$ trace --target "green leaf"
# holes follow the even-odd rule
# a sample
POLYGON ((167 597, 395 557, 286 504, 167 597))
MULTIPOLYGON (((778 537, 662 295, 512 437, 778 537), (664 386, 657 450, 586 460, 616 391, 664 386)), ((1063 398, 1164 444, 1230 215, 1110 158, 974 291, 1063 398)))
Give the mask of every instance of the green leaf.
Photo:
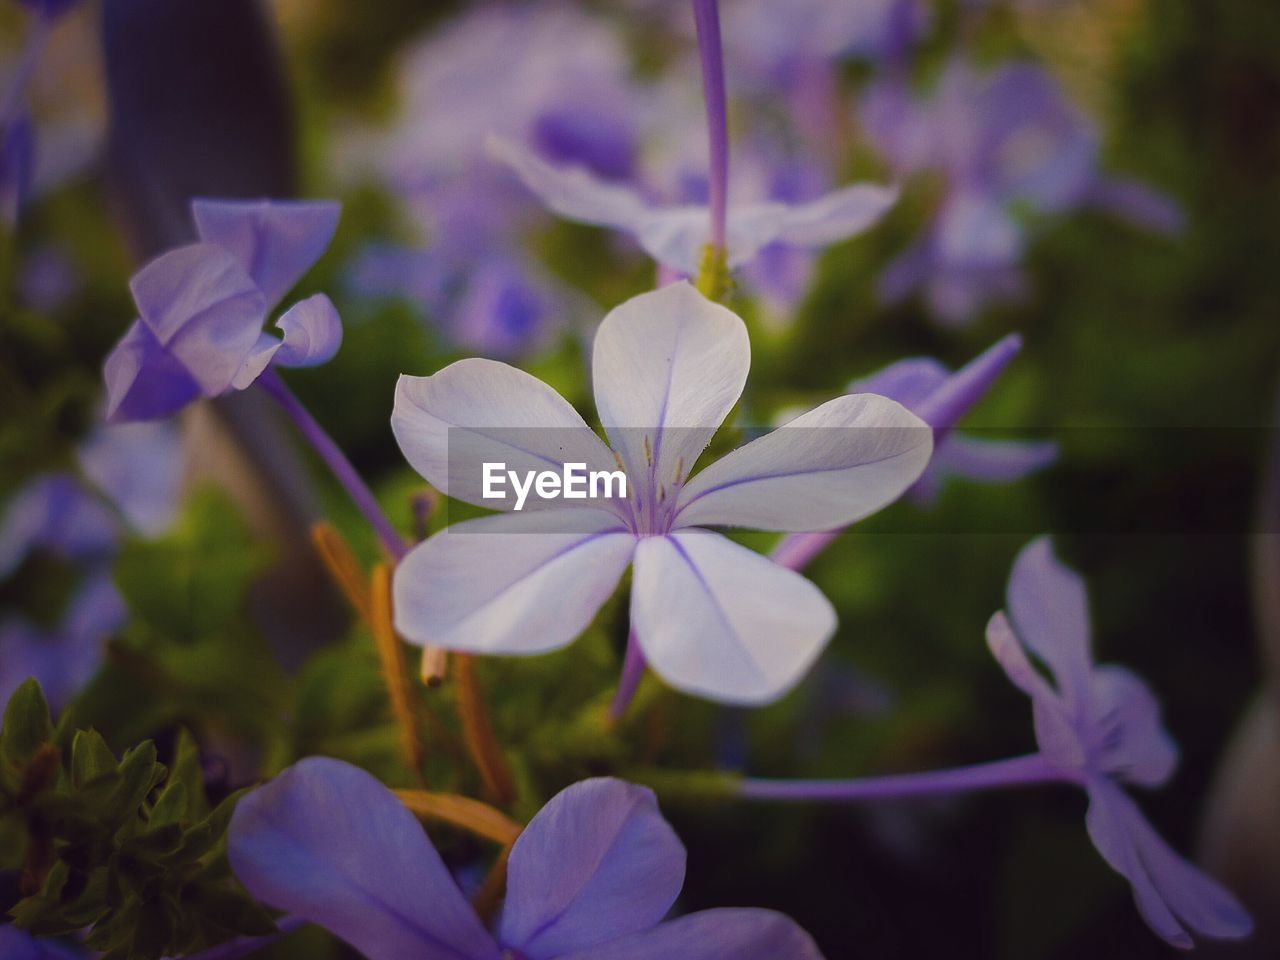
POLYGON ((0 730, 0 773, 4 788, 14 794, 21 788, 25 769, 41 746, 50 741, 53 731, 49 710, 39 683, 33 678, 29 678, 16 689, 10 698, 4 714, 3 726, 0 730))
POLYGON ((119 780, 118 761, 103 738, 94 729, 77 731, 72 739, 71 760, 71 776, 73 786, 78 789, 85 789, 107 781, 115 782, 119 780))

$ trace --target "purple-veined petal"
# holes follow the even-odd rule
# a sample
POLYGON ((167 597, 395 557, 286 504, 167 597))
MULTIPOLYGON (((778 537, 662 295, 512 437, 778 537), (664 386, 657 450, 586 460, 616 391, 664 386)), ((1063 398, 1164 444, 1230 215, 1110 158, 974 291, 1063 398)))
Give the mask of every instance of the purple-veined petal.
POLYGON ((629 188, 601 181, 581 166, 559 167, 546 162, 530 150, 512 141, 490 136, 485 145, 490 156, 508 166, 535 195, 555 214, 573 221, 635 233, 646 213, 647 207, 638 195, 629 188))
POLYGON ((653 929, 598 946, 592 950, 568 954, 558 960, 707 960, 822 960, 822 954, 810 936, 789 917, 769 910, 746 908, 723 908, 703 911, 661 924, 653 929))
POLYGON ((291 367, 308 367, 323 364, 335 356, 341 344, 343 331, 340 317, 331 300, 325 294, 316 294, 293 305, 277 320, 276 325, 283 333, 281 348, 274 358, 276 363, 291 367))
POLYGON ((143 322, 162 347, 185 368, 207 396, 214 396, 226 390, 260 336, 267 305, 254 282, 225 249, 209 244, 191 244, 160 255, 136 273, 129 284, 143 322))
POLYGON ((546 652, 570 643, 588 624, 613 591, 631 559, 636 540, 615 515, 588 507, 569 510, 501 514, 452 525, 417 547, 396 567, 393 584, 396 629, 410 642, 484 654, 530 654, 546 652))
POLYGON ((647 662, 668 684, 682 691, 723 702, 752 705, 770 702, 788 691, 808 669, 836 630, 835 612, 821 592, 807 579, 720 535, 706 531, 684 530, 667 536, 642 538, 636 549, 631 606, 632 624, 647 662))
MULTIPOLYGON (((547 384, 513 366, 490 360, 476 358, 459 361, 428 377, 401 376, 398 382, 391 422, 399 447, 412 467, 437 489, 457 499, 491 509, 514 509, 516 501, 510 482, 502 485, 503 498, 484 498, 484 463, 502 464, 523 476, 530 471, 561 470, 565 463, 584 463, 589 471, 618 469, 612 454, 569 403, 547 384)), ((574 506, 574 500, 544 500, 531 491, 522 509, 574 506)))
POLYGON ((508 884, 500 931, 501 944, 532 960, 549 960, 653 927, 666 915, 683 885, 685 866, 684 846, 662 816, 651 790, 606 777, 578 782, 555 796, 533 819, 513 846, 508 867, 508 884))
POLYGON ((943 473, 979 482, 999 483, 1016 481, 1054 463, 1058 456, 1058 445, 1052 441, 989 440, 951 434, 938 443, 934 450, 933 466, 943 473))
POLYGON ((1162 786, 1173 773, 1178 761, 1178 748, 1162 725, 1159 702, 1145 682, 1127 668, 1111 665, 1104 665, 1094 669, 1091 680, 1091 713, 1099 767, 1110 775, 1146 787, 1162 786))
POLYGON ((417 821, 393 794, 367 772, 338 760, 314 757, 302 760, 239 801, 228 832, 228 855, 233 870, 246 888, 264 903, 320 925, 373 960, 403 960, 407 957, 429 957, 441 960, 497 960, 499 950, 463 896, 417 821))
POLYGON ((836 398, 730 453, 699 473, 681 490, 677 526, 723 525, 792 532, 815 532, 836 529, 868 515, 893 502, 918 479, 928 463, 932 449, 932 432, 926 424, 895 401, 867 393, 836 398))
POLYGON ((945 366, 935 359, 927 357, 916 357, 900 360, 870 375, 853 381, 849 384, 848 392, 852 394, 873 394, 886 397, 913 411, 948 378, 949 372, 945 366))
POLYGON ((1020 642, 1050 669, 1059 690, 1077 718, 1082 717, 1087 709, 1088 691, 1092 670, 1089 617, 1086 588, 1080 576, 1057 561, 1049 537, 1040 537, 1024 547, 1014 562, 1007 590, 1007 613, 1020 642))
POLYGON ((164 349, 149 328, 140 321, 135 321, 105 360, 103 371, 106 394, 106 419, 110 422, 119 423, 168 417, 201 396, 201 388, 182 363, 164 349))
POLYGON ((1190 932, 1216 939, 1237 939, 1248 935, 1252 928, 1251 918, 1234 897, 1215 880, 1176 854, 1149 824, 1143 814, 1119 786, 1106 779, 1097 779, 1088 786, 1089 805, 1086 823, 1092 842, 1110 866, 1130 882, 1138 909, 1152 930, 1172 945, 1186 950, 1194 946, 1190 932))
POLYGON ((986 634, 988 647, 1012 683, 1031 697, 1036 739, 1040 752, 1048 762, 1062 770, 1081 771, 1085 766, 1087 756, 1082 733, 1059 695, 1033 665, 1003 612, 996 612, 988 623, 986 634))
POLYGON ((840 188, 814 201, 787 206, 776 240, 789 245, 808 248, 822 247, 850 238, 874 226, 897 201, 900 192, 898 186, 860 183, 840 188))
POLYGON ((198 232, 204 242, 218 245, 233 255, 262 292, 268 307, 277 303, 317 261, 332 240, 341 212, 340 204, 333 201, 251 201, 196 199, 191 205, 198 232))
POLYGON ((750 367, 750 344, 744 323, 735 314, 707 299, 686 282, 682 282, 632 298, 607 314, 596 335, 593 357, 593 385, 599 416, 611 443, 626 466, 632 499, 640 516, 652 516, 658 502, 691 471, 697 459, 740 396, 750 367))

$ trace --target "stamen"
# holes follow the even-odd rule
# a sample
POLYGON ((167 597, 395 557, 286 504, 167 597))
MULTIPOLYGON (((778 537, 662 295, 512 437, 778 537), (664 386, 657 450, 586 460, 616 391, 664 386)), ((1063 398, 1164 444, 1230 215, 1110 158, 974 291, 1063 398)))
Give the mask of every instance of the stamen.
POLYGON ((371 584, 372 604, 371 628, 393 711, 401 730, 401 743, 407 763, 417 776, 421 778, 425 757, 425 751, 417 719, 417 704, 403 644, 393 628, 390 570, 384 563, 374 568, 371 584))

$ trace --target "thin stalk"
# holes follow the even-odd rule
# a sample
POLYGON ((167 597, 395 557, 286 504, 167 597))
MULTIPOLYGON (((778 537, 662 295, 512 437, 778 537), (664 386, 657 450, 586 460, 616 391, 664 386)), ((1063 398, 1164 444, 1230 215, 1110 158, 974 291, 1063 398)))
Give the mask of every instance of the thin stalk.
POLYGON ((725 248, 727 215, 728 155, 727 113, 723 53, 717 0, 693 0, 708 125, 710 166, 709 173, 710 243, 714 250, 722 254, 725 248))
POLYGON ((621 718, 632 701, 646 670, 646 663, 634 630, 629 633, 624 658, 624 662, 617 692, 608 712, 609 724, 616 724, 621 718))

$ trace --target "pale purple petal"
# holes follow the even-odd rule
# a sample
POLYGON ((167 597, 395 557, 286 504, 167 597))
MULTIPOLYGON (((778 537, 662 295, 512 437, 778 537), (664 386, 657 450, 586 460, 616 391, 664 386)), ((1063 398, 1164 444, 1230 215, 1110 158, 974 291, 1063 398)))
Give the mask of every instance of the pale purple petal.
MULTIPOLYGON (((484 498, 484 463, 502 464, 523 476, 530 471, 562 470, 564 463, 584 463, 589 471, 618 469, 612 453, 564 398, 542 381, 510 365, 490 360, 474 358, 459 361, 428 377, 400 376, 397 386, 391 422, 399 447, 412 467, 439 491, 469 503, 491 509, 513 509, 516 501, 510 482, 503 485, 504 499, 484 498)), ((530 493, 523 509, 573 506, 577 500, 544 500, 530 493)))
POLYGON ((306 758, 239 801, 228 832, 228 855, 233 871, 248 890, 264 903, 320 925, 373 960, 403 960, 408 957, 430 957, 442 960, 498 960, 498 948, 462 895, 416 819, 381 783, 359 768, 328 758, 306 758))
POLYGON ((1138 910, 1151 929, 1172 945, 1186 950, 1194 946, 1191 933, 1217 939, 1237 939, 1249 935, 1253 922, 1238 901, 1214 879, 1180 857, 1165 843, 1122 789, 1109 781, 1101 778, 1089 784, 1088 830, 1092 841, 1109 865, 1130 882, 1138 910))
POLYGON ((684 883, 685 853, 681 842, 661 814, 652 791, 614 779, 600 778, 578 782, 555 796, 531 821, 514 845, 509 859, 507 893, 500 930, 501 943, 531 960, 549 960, 653 927, 666 915, 684 883))
POLYGON ((1091 713, 1099 755, 1096 761, 1105 772, 1120 779, 1146 787, 1158 787, 1168 781, 1178 762, 1178 749, 1162 725, 1159 702, 1148 686, 1135 674, 1120 666, 1104 665, 1094 669, 1091 681, 1091 713))
POLYGON ((267 369, 276 355, 281 349, 284 343, 278 338, 265 332, 260 333, 254 345, 244 359, 232 380, 231 387, 236 390, 244 390, 251 386, 267 369))
POLYGON ((332 240, 341 212, 340 203, 330 201, 250 201, 197 199, 191 205, 198 232, 203 241, 221 246, 234 256, 265 296, 268 306, 277 303, 317 261, 332 240))
POLYGON ((835 611, 818 589, 803 577, 715 533, 687 529, 665 537, 644 537, 636 548, 631 613, 632 624, 647 662, 668 684, 682 691, 727 703, 754 705, 774 701, 798 682, 828 642, 836 627, 835 611))
POLYGON ((942 473, 981 482, 998 483, 1016 481, 1053 464, 1058 458, 1059 446, 1053 441, 1010 441, 982 439, 951 434, 943 439, 935 448, 932 466, 942 473))
POLYGON ((1043 536, 1024 547, 1014 562, 1007 590, 1007 611, 1015 632, 1022 644, 1051 670, 1058 688, 1078 718, 1084 716, 1092 670, 1089 617, 1086 589, 1079 575, 1060 564, 1054 556, 1050 539, 1043 536))
POLYGON ((935 359, 927 357, 915 357, 898 361, 868 376, 849 383, 848 392, 854 394, 877 394, 898 402, 913 412, 947 379, 950 373, 945 366, 935 359))
POLYGON ((182 363, 164 349, 149 328, 140 321, 135 321, 105 360, 103 369, 106 394, 106 420, 115 423, 156 419, 168 417, 201 396, 201 388, 182 363))
POLYGON ((134 529, 147 536, 157 536, 171 524, 177 510, 185 467, 181 434, 177 425, 172 423, 131 423, 100 426, 77 450, 77 459, 86 476, 121 512, 134 529))
POLYGON ((277 320, 276 325, 283 333, 283 342, 279 351, 275 356, 275 362, 288 367, 308 367, 323 364, 335 356, 342 342, 343 329, 339 315, 331 300, 324 294, 316 294, 293 305, 277 320))
POLYGON ((867 393, 836 398, 730 453, 695 476, 681 491, 676 522, 679 526, 723 525, 792 532, 812 532, 836 529, 879 510, 898 498, 918 479, 928 463, 932 449, 932 432, 926 424, 895 401, 867 393))
POLYGON ((1138 181, 1126 178, 1110 177, 1096 179, 1090 187, 1087 198, 1090 205, 1109 212, 1134 226, 1165 236, 1176 236, 1186 228, 1186 216, 1179 204, 1167 195, 1138 181))
POLYGON ((822 960, 822 954, 810 936, 789 917, 769 910, 746 908, 724 908, 703 911, 661 924, 652 930, 631 935, 586 951, 568 954, 558 960, 701 960, 822 960))
POLYGON ((744 322, 725 307, 711 302, 685 281, 630 299, 607 314, 596 335, 593 357, 593 384, 599 416, 612 445, 626 465, 633 500, 641 500, 640 513, 651 512, 652 507, 690 473, 696 461, 742 393, 750 363, 750 344, 744 322))
POLYGON ((572 221, 630 232, 637 231, 648 209, 639 196, 630 188, 601 181, 581 166, 556 166, 546 162, 524 146, 503 138, 489 137, 485 147, 492 157, 508 166, 533 193, 554 213, 572 221))
POLYGON ((113 553, 120 539, 120 525, 109 509, 70 473, 38 475, 8 502, 0 526, 0 578, 6 577, 35 549, 46 550, 73 561, 100 561, 113 553))
POLYGON ((1022 349, 1022 337, 1015 333, 1002 338, 945 379, 914 411, 936 431, 945 432, 951 430, 990 390, 995 382, 1022 349))
POLYGON ((129 284, 144 325, 153 333, 160 345, 186 369, 207 396, 215 396, 227 389, 259 337, 266 312, 264 297, 244 270, 223 248, 209 244, 191 244, 160 255, 136 273, 129 284))
POLYGON ((410 642, 484 654, 535 654, 565 646, 578 636, 615 589, 635 550, 635 539, 614 514, 581 506, 577 509, 499 514, 453 525, 415 548, 395 569, 393 584, 396 629, 410 642))
POLYGON ((860 183, 844 187, 815 200, 788 206, 775 240, 789 245, 806 248, 822 247, 856 236, 878 223, 897 201, 900 191, 896 185, 860 183))

